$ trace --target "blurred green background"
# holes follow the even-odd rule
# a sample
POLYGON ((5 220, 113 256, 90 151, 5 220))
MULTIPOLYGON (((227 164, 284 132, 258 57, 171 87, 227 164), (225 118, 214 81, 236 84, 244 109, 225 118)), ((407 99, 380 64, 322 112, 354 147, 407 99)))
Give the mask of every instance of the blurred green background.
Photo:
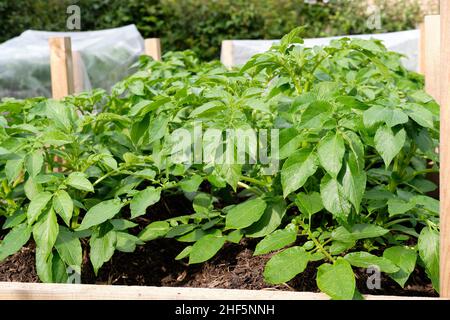
POLYGON ((192 49, 203 59, 219 58, 220 44, 223 39, 277 39, 298 25, 307 25, 305 37, 314 37, 395 31, 415 28, 422 18, 425 11, 435 10, 432 0, 427 1, 419 0, 317 0, 314 5, 302 0, 128 0, 80 0, 76 1, 62 0, 0 0, 0 20, 2 24, 0 31, 0 43, 28 29, 56 31, 66 31, 67 7, 72 4, 80 5, 82 31, 102 29, 122 26, 128 24, 136 24, 143 37, 161 37, 163 51, 192 49), (381 29, 374 30, 368 29, 367 22, 370 13, 368 7, 369 3, 376 4, 380 11, 381 29), (431 2, 424 8, 423 2, 431 2))

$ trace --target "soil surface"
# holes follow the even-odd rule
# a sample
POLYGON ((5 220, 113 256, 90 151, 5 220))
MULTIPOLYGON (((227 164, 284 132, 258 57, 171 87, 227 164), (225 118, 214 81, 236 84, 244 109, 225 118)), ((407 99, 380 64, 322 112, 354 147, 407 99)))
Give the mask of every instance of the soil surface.
MULTIPOLYGON (((85 256, 82 277, 82 283, 124 285, 169 286, 237 289, 305 291, 319 292, 315 280, 317 263, 310 263, 307 269, 293 280, 283 285, 271 286, 264 282, 263 275, 264 266, 272 254, 255 257, 252 254, 257 241, 245 239, 239 244, 228 244, 211 260, 203 264, 189 266, 184 261, 175 261, 174 257, 183 249, 184 245, 170 239, 163 239, 150 242, 143 247, 138 247, 134 253, 126 253, 116 252, 111 260, 100 269, 98 276, 95 276, 89 261, 85 256)), ((425 274, 417 269, 412 275, 403 289, 382 273, 381 290, 371 290, 367 288, 366 282, 369 275, 362 269, 355 269, 357 280, 357 287, 361 293, 411 296, 437 296, 425 274)), ((20 251, 0 264, 0 281, 38 282, 34 264, 34 247, 31 243, 20 251)))
MULTIPOLYGON (((244 239, 238 244, 227 243, 214 258, 204 263, 196 265, 189 265, 184 261, 178 261, 174 259, 187 244, 178 242, 174 239, 161 239, 148 242, 145 246, 138 246, 134 253, 124 253, 116 251, 111 260, 103 265, 96 277, 88 257, 86 247, 82 269, 81 282, 91 284, 132 285, 186 287, 264 290, 279 290, 319 292, 315 281, 317 267, 323 262, 310 262, 305 271, 286 284, 274 286, 267 284, 263 277, 264 266, 274 253, 253 257, 253 251, 259 239, 244 239)), ((438 296, 424 272, 416 269, 410 277, 404 289, 386 275, 381 274, 381 290, 368 289, 366 283, 369 276, 364 269, 354 269, 356 275, 357 287, 362 294, 372 294, 414 296, 438 296)), ((35 253, 34 244, 31 240, 27 245, 18 252, 4 260, 0 265, 0 281, 31 282, 39 282, 35 267, 35 253)), ((151 221, 166 219, 192 210, 192 204, 183 197, 175 196, 167 196, 148 210, 148 214, 137 219, 139 226, 130 230, 134 234, 138 234, 141 229, 151 221)), ((0 229, 0 238, 4 232, 0 229)))

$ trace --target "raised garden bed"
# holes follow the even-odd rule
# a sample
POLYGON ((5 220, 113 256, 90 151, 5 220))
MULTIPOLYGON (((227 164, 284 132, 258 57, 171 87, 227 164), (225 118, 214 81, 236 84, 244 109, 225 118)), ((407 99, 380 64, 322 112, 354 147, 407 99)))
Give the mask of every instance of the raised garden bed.
MULTIPOLYGON (((2 158, 2 230, 0 280, 68 282, 70 269, 80 276, 83 283, 125 284, 163 287, 108 287, 83 285, 1 284, 0 296, 30 298, 77 298, 92 290, 92 298, 104 298, 104 290, 111 290, 111 298, 206 297, 205 290, 179 287, 249 288, 255 291, 234 291, 218 296, 223 290, 211 289, 209 298, 225 298, 234 293, 243 297, 326 298, 319 290, 336 299, 361 299, 365 293, 376 293, 381 298, 397 295, 435 297, 440 285, 446 291, 447 274, 439 275, 439 202, 430 195, 437 188, 426 176, 439 170, 439 158, 437 154, 439 105, 421 89, 423 84, 419 76, 404 69, 399 63, 399 56, 388 52, 376 41, 340 39, 324 49, 308 49, 298 46, 301 29, 296 29, 267 53, 256 56, 240 70, 230 71, 217 64, 199 64, 190 53, 174 53, 166 55, 163 62, 141 60, 141 71, 118 84, 110 96, 98 91, 57 101, 37 99, 4 102, 2 158), (280 140, 262 140, 281 147, 268 153, 269 163, 219 163, 195 160, 176 162, 169 150, 185 151, 172 136, 179 128, 195 136, 197 121, 216 129, 242 128, 273 129, 280 135, 280 140), (383 289, 369 288, 370 280, 383 289)), ((205 157, 218 151, 208 143, 205 157)), ((449 253, 445 240, 440 259, 449 253)), ((230 156, 235 160, 234 145, 230 156)))

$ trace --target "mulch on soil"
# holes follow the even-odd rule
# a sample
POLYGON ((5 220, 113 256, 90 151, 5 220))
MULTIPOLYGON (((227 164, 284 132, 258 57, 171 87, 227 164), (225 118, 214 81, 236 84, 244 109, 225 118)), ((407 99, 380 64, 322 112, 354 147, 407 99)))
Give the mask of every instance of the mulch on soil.
MULTIPOLYGON (((131 285, 154 286, 187 287, 236 289, 265 290, 279 290, 319 292, 315 281, 317 267, 323 262, 310 262, 305 271, 286 284, 273 286, 266 283, 263 277, 264 266, 274 253, 258 256, 253 256, 254 249, 259 239, 244 238, 239 244, 227 243, 214 258, 204 263, 196 265, 189 265, 184 261, 178 261, 174 259, 187 244, 178 242, 174 239, 158 239, 137 247, 134 253, 124 253, 116 251, 111 260, 103 265, 96 277, 87 254, 85 254, 82 269, 81 282, 90 284, 131 285)), ((413 272, 404 289, 384 274, 381 274, 381 290, 368 290, 366 283, 368 276, 365 269, 355 269, 357 285, 360 292, 364 294, 373 294, 413 296, 438 296, 432 287, 424 272, 417 269, 413 272)), ((18 252, 0 263, 0 281, 33 282, 39 282, 35 267, 34 244, 31 240, 27 245, 18 252)), ((192 204, 184 197, 168 195, 149 209, 148 214, 137 219, 139 226, 130 230, 134 234, 138 234, 149 222, 173 217, 192 210, 192 204)), ((0 229, 0 237, 5 232, 0 229)))
MULTIPOLYGON (((239 244, 228 244, 211 260, 203 264, 195 265, 189 265, 182 261, 177 261, 173 258, 183 249, 184 245, 170 239, 154 240, 142 247, 138 247, 134 253, 126 253, 116 252, 111 260, 100 269, 98 276, 95 276, 87 256, 84 263, 81 283, 123 285, 133 285, 212 288, 266 290, 281 290, 319 292, 315 280, 317 263, 310 263, 305 271, 287 284, 274 286, 268 285, 263 278, 264 265, 270 258, 272 254, 254 257, 253 250, 257 241, 250 239, 245 239, 239 244)), ((411 276, 404 290, 386 276, 382 274, 381 285, 382 290, 371 290, 367 288, 366 281, 369 275, 362 269, 356 269, 357 285, 360 292, 366 294, 375 294, 413 296, 437 296, 430 283, 424 280, 427 276, 417 269, 411 276)), ((0 281, 39 282, 34 265, 34 246, 30 244, 0 264, 0 281)))

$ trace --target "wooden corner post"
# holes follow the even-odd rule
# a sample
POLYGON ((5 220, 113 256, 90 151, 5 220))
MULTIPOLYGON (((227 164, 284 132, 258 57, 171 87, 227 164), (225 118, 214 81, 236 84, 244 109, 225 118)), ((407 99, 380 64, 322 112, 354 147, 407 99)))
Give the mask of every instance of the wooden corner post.
POLYGON ((233 41, 231 40, 224 40, 222 41, 221 50, 221 61, 227 68, 231 68, 233 65, 233 41))
POLYGON ((148 38, 150 39, 145 39, 144 44, 145 50, 145 54, 152 57, 153 59, 157 61, 161 61, 161 49, 160 38, 148 38))
POLYGON ((440 75, 441 71, 440 64, 440 15, 429 15, 424 18, 422 34, 424 38, 420 41, 424 48, 421 59, 422 71, 425 76, 425 91, 433 97, 436 101, 440 102, 440 75))
POLYGON ((441 105, 440 120, 440 162, 441 166, 440 171, 440 268, 440 295, 444 298, 450 298, 450 0, 441 0, 440 3, 441 44, 440 65, 441 74, 440 79, 440 101, 441 105))
POLYGON ((71 41, 70 37, 55 37, 49 39, 50 53, 51 78, 52 90, 52 95, 54 99, 61 99, 66 96, 74 93, 73 70, 73 65, 71 45, 71 41))

